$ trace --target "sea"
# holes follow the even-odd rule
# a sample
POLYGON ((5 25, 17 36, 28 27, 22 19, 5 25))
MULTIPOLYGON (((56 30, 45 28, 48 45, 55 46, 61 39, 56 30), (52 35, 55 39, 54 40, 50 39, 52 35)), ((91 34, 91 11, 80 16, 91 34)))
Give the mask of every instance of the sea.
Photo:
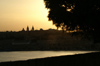
POLYGON ((10 52, 0 52, 0 62, 4 62, 15 61, 19 61, 33 59, 41 58, 54 57, 59 56, 70 55, 81 54, 94 52, 96 51, 12 51, 10 52))

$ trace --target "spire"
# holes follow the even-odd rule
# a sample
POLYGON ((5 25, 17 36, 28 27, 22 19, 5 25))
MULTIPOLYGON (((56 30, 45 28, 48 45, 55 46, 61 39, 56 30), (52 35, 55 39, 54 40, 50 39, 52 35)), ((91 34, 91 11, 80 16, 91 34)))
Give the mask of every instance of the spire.
POLYGON ((34 31, 34 27, 32 25, 32 30, 30 31, 34 31))
POLYGON ((29 27, 27 25, 27 31, 29 31, 29 27))

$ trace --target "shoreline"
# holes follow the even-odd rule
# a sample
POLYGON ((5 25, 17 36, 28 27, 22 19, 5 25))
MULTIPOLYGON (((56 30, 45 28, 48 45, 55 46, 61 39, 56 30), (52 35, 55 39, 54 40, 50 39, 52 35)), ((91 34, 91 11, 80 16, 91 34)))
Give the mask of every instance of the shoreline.
POLYGON ((25 51, 88 51, 99 52, 100 50, 0 50, 0 52, 11 52, 22 51, 20 52, 25 51))
POLYGON ((95 66, 100 65, 99 60, 100 62, 100 52, 92 52, 92 53, 78 54, 74 55, 70 55, 66 56, 67 55, 63 56, 53 57, 43 58, 35 59, 31 59, 24 61, 18 61, 4 62, 0 63, 0 66, 23 66, 21 65, 28 66, 78 66, 76 65, 82 66, 80 65, 85 66, 95 66))

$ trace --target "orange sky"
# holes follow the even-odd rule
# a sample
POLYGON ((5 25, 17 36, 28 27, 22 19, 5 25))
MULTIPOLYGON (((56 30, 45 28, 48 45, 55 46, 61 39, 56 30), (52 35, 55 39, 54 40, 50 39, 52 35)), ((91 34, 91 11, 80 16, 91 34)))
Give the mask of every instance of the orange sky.
POLYGON ((41 28, 46 29, 53 28, 57 29, 56 28, 54 25, 53 26, 51 21, 48 21, 47 14, 48 16, 48 12, 46 8, 45 7, 43 0, 0 0, 0 31, 12 31, 10 30, 15 31, 23 30, 21 29, 24 28, 26 29, 27 26, 29 26, 30 30, 33 25, 35 29, 39 29, 41 28))

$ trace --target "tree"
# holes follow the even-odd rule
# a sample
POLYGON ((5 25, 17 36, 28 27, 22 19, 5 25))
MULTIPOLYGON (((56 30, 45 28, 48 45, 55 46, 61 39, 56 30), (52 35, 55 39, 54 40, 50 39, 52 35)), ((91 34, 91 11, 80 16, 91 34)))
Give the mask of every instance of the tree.
POLYGON ((100 16, 100 0, 44 0, 45 5, 48 10, 49 8, 49 12, 48 16, 49 20, 53 21, 53 24, 60 27, 63 26, 67 26, 66 29, 70 28, 70 29, 74 30, 76 26, 77 26, 81 27, 79 29, 83 30, 84 32, 89 31, 93 33, 95 42, 99 42, 99 40, 98 40, 100 36, 99 34, 100 34, 99 30, 98 32, 99 28, 99 26, 100 18, 99 20, 100 16), (64 25, 60 25, 63 23, 64 23, 64 25))

